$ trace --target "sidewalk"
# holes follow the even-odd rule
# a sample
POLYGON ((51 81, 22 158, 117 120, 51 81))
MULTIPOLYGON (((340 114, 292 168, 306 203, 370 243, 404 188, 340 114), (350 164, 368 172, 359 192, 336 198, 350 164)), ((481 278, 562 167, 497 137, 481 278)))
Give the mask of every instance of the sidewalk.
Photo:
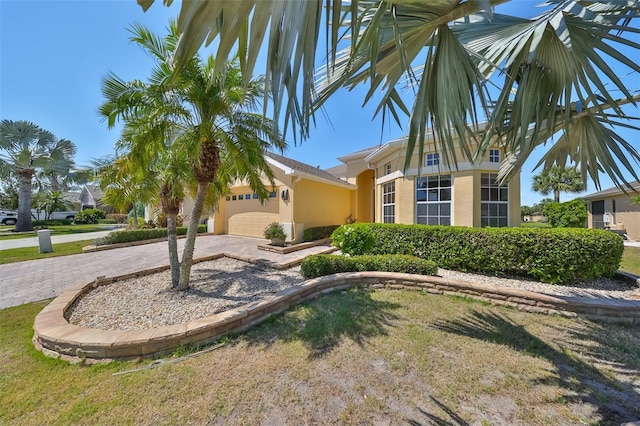
MULTIPOLYGON (((114 231, 113 228, 109 230, 92 232, 63 235, 52 235, 51 240, 53 245, 63 243, 86 240, 101 238, 114 231)), ((35 247, 39 246, 38 237, 36 236, 10 240, 0 240, 0 250, 29 247, 35 247)))
MULTIPOLYGON (((0 309, 6 308, 57 296, 66 288, 73 285, 91 282, 100 276, 110 276, 121 275, 160 266, 168 265, 167 241, 98 252, 58 257, 0 265, 0 309)), ((221 235, 197 236, 194 257, 197 258, 222 253, 227 253, 254 259, 277 263, 285 263, 301 259, 309 255, 328 251, 328 246, 318 246, 287 254, 280 254, 256 249, 257 245, 266 241, 262 239, 221 235)), ((184 238, 177 242, 180 255, 184 246, 184 238)))

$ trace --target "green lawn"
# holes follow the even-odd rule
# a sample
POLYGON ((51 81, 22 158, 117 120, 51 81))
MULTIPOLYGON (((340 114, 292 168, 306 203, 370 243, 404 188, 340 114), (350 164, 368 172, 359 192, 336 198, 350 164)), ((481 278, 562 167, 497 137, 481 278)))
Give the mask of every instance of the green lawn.
MULTIPOLYGON (((50 226, 46 228, 51 230, 51 235, 63 235, 103 231, 112 229, 113 225, 81 224, 77 225, 50 226)), ((0 234, 0 240, 7 240, 24 238, 33 236, 37 236, 36 231, 23 233, 8 233, 0 234)), ((14 229, 14 227, 12 226, 5 230, 9 230, 14 229)))
MULTIPOLYGON (((640 328, 596 323, 580 319, 531 314, 454 297, 405 291, 374 291, 356 290, 331 294, 295 308, 242 335, 232 337, 224 347, 176 362, 174 357, 164 358, 164 365, 135 372, 130 370, 150 366, 149 362, 118 362, 107 365, 82 366, 51 359, 34 350, 31 342, 33 318, 47 303, 35 303, 0 311, 0 424, 258 424, 592 424, 620 424, 640 417, 640 397, 637 380, 640 375, 640 328)), ((183 347, 175 355, 194 354, 183 347)))
POLYGON ((62 256, 83 253, 82 248, 93 243, 94 239, 92 239, 57 244, 53 244, 53 252, 49 253, 38 253, 39 247, 34 247, 16 248, 4 250, 0 250, 0 264, 6 264, 16 262, 62 256))
POLYGON ((621 264, 619 270, 627 272, 640 276, 640 247, 625 247, 621 264))
POLYGON ((524 228, 551 228, 551 225, 547 223, 539 222, 521 222, 521 227, 524 228))

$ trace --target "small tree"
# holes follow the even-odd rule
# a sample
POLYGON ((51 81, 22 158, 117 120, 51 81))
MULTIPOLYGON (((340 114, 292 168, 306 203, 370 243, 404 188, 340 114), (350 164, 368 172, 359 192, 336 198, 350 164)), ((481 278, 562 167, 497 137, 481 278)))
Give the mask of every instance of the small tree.
POLYGON ((631 204, 634 205, 640 205, 640 194, 637 195, 632 197, 631 198, 631 204))
POLYGON ((533 184, 532 189, 546 196, 550 193, 554 193, 554 202, 560 203, 560 192, 570 192, 574 193, 583 191, 585 189, 584 178, 575 168, 570 168, 553 166, 548 170, 544 171, 533 177, 533 184))
POLYGON ((571 201, 563 203, 552 202, 546 204, 543 210, 543 213, 547 218, 552 227, 566 227, 581 228, 585 227, 585 222, 588 216, 586 204, 583 200, 576 199, 571 201))
POLYGON ((65 199, 63 193, 59 191, 47 191, 43 193, 43 201, 42 206, 46 214, 46 219, 49 220, 52 213, 58 211, 69 209, 73 207, 73 203, 65 199))

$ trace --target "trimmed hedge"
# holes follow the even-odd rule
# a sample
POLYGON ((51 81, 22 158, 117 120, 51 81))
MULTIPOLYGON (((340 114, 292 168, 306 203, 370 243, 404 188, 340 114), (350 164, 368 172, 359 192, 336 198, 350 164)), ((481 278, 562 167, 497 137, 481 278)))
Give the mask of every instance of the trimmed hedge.
POLYGON ((332 234, 336 229, 340 227, 340 225, 331 225, 327 226, 311 227, 304 230, 303 235, 303 242, 307 242, 321 240, 321 239, 330 238, 332 234))
MULTIPOLYGON (((104 245, 124 243, 138 241, 161 238, 167 237, 167 228, 155 228, 153 229, 145 229, 129 230, 115 231, 102 238, 96 239, 96 245, 104 245)), ((177 235, 186 235, 188 227, 177 227, 177 235)), ((206 225, 199 225, 197 233, 205 233, 207 229, 206 225)))
POLYGON ((376 255, 346 256, 321 254, 310 256, 304 259, 301 265, 301 272, 307 278, 313 278, 336 273, 347 272, 369 271, 398 272, 425 275, 435 275, 438 268, 436 264, 432 261, 418 258, 414 256, 402 255, 376 255))
POLYGON ((32 226, 36 227, 45 228, 49 226, 69 226, 73 224, 73 221, 68 219, 58 219, 56 220, 33 220, 32 222, 32 226))
POLYGON ((613 276, 618 269, 624 248, 622 238, 614 233, 605 230, 546 228, 533 229, 511 228, 470 228, 466 227, 361 223, 347 226, 360 228, 359 233, 369 233, 376 243, 368 250, 367 254, 407 254, 434 261, 439 266, 446 269, 486 273, 494 275, 510 275, 531 277, 544 282, 561 284, 580 281, 603 276, 613 276))
POLYGON ((97 224, 99 219, 106 219, 106 214, 104 210, 98 209, 86 209, 77 213, 75 219, 75 223, 80 224, 97 224))

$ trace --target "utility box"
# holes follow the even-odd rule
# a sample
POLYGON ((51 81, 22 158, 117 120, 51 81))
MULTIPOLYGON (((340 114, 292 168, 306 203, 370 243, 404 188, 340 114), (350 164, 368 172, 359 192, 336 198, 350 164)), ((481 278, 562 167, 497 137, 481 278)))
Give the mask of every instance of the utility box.
POLYGON ((39 246, 39 253, 46 253, 53 252, 52 244, 51 239, 51 230, 40 230, 37 231, 39 246))

